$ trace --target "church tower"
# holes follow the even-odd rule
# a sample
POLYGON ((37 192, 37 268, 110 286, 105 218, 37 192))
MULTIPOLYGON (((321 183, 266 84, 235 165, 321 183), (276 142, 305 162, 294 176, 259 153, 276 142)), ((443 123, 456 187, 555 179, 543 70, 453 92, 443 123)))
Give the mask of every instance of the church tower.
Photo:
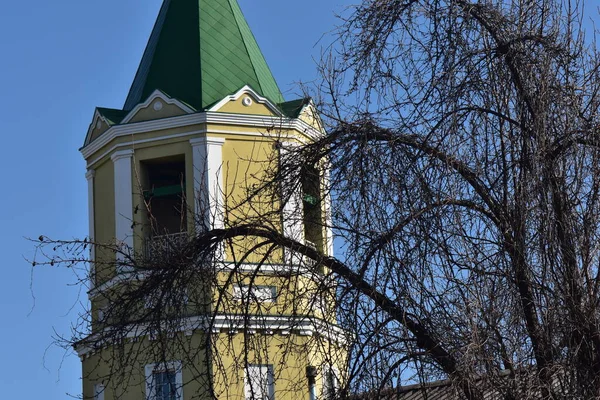
POLYGON ((344 379, 346 334, 335 323, 335 285, 323 270, 286 250, 265 249, 256 239, 238 239, 214 251, 209 266, 187 256, 199 234, 211 229, 227 228, 248 220, 267 219, 272 228, 329 256, 333 252, 332 234, 327 227, 327 198, 322 194, 326 173, 318 166, 303 166, 298 186, 281 188, 281 192, 255 196, 271 170, 299 144, 308 143, 325 133, 309 99, 285 101, 236 0, 164 0, 123 109, 97 108, 81 151, 87 163, 91 254, 90 333, 75 347, 82 361, 83 398, 89 400, 294 399, 312 400, 330 398, 344 379), (182 295, 168 300, 165 293, 178 291, 182 295))

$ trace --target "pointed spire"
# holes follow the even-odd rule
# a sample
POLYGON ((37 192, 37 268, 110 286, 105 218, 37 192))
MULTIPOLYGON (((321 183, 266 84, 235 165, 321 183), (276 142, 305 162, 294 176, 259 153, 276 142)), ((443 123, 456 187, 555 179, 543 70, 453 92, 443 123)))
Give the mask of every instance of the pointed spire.
POLYGON ((160 12, 124 106, 124 110, 130 110, 149 96, 155 89, 159 89, 199 110, 203 109, 247 85, 275 103, 280 103, 284 101, 277 84, 246 21, 236 0, 164 0, 160 12))

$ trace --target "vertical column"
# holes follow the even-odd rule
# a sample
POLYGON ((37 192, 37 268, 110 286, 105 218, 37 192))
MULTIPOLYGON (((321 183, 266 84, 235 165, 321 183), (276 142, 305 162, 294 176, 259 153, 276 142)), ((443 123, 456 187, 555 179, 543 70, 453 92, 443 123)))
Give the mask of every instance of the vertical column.
MULTIPOLYGON (((281 190, 283 203, 282 216, 283 234, 287 237, 304 244, 304 211, 303 207, 301 182, 297 181, 297 174, 289 173, 289 180, 284 180, 281 190)), ((293 164, 291 152, 296 145, 295 143, 285 142, 280 146, 280 167, 288 167, 293 164)), ((297 264, 301 263, 302 256, 298 255, 294 256, 294 251, 285 248, 284 253, 284 262, 287 264, 297 264)))
POLYGON ((196 228, 199 233, 207 229, 219 229, 224 227, 224 214, 223 181, 222 165, 223 161, 222 150, 225 140, 221 138, 205 137, 190 140, 193 155, 194 185, 195 212, 196 228))
POLYGON ((324 202, 324 208, 325 218, 324 218, 326 226, 326 238, 325 238, 327 246, 327 255, 333 258, 334 254, 334 238, 332 226, 333 226, 332 213, 331 195, 330 180, 330 166, 328 162, 323 164, 324 182, 324 186, 321 193, 325 193, 324 202))
POLYGON ((88 212, 89 230, 90 254, 90 268, 89 275, 90 285, 90 289, 93 289, 95 286, 95 221, 94 198, 94 184, 95 170, 91 169, 86 172, 86 177, 88 185, 88 212))
POLYGON ((124 266, 125 257, 133 251, 133 207, 132 166, 133 150, 122 150, 114 153, 111 157, 114 164, 115 213, 115 237, 120 250, 117 254, 117 272, 124 272, 129 271, 131 267, 124 266))

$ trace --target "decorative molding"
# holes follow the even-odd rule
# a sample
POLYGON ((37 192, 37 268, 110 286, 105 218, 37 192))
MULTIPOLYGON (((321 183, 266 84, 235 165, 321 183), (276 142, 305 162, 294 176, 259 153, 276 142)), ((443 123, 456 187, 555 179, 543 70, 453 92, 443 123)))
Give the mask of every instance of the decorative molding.
MULTIPOLYGON (((268 98, 262 96, 252 89, 250 86, 246 85, 235 93, 231 95, 224 98, 211 107, 208 111, 211 112, 216 112, 226 104, 232 101, 237 101, 241 97, 245 95, 249 95, 255 99, 257 103, 265 105, 266 107, 276 115, 280 117, 284 117, 282 113, 268 98)), ((250 103, 246 104, 245 99, 243 99, 242 104, 245 106, 250 106, 252 103, 252 99, 250 99, 250 103)))
MULTIPOLYGON (((170 97, 161 91, 157 89, 142 103, 139 104, 130 111, 120 123, 120 125, 128 124, 139 111, 150 106, 154 100, 159 99, 165 103, 171 105, 175 105, 183 111, 189 114, 195 113, 195 110, 183 103, 176 99, 170 97)), ((154 111, 159 111, 162 107, 162 102, 160 106, 161 107, 157 108, 155 103, 154 111)))
MULTIPOLYGON (((136 134, 203 124, 230 125, 246 126, 266 129, 262 136, 278 137, 276 129, 289 129, 298 131, 313 139, 321 138, 324 134, 300 119, 291 119, 283 117, 274 117, 255 115, 209 112, 205 112, 171 117, 149 121, 144 121, 112 126, 97 139, 81 148, 80 151, 86 160, 102 148, 118 137, 131 136, 136 134)), ((235 134, 244 134, 240 132, 231 132, 235 134)))
MULTIPOLYGON (((144 139, 122 143, 115 145, 103 153, 87 163, 88 168, 93 167, 98 162, 111 153, 120 148, 127 148, 136 145, 148 143, 158 142, 162 140, 166 140, 178 138, 183 138, 191 136, 211 134, 236 135, 241 136, 262 137, 278 139, 289 138, 288 136, 284 136, 277 134, 254 132, 247 132, 231 130, 223 130, 211 129, 210 131, 203 129, 204 130, 199 130, 182 133, 179 134, 167 135, 154 138, 144 139)), ((302 143, 304 143, 300 138, 296 138, 302 143)))
POLYGON ((133 157, 134 151, 130 149, 126 150, 122 150, 114 152, 111 156, 111 161, 115 162, 122 159, 131 158, 133 157))
MULTIPOLYGON (((98 286, 93 288, 88 291, 88 298, 91 300, 105 292, 110 290, 121 283, 127 283, 147 279, 145 278, 153 272, 146 271, 144 272, 121 272, 111 279, 98 286)), ((312 271, 306 266, 283 264, 261 264, 259 273, 273 275, 284 274, 286 275, 291 273, 304 274, 312 271)), ((235 270, 241 273, 257 273, 257 269, 259 265, 249 263, 236 265, 234 262, 219 262, 216 266, 216 272, 229 272, 235 270)))
MULTIPOLYGON (((174 329, 167 321, 165 325, 165 331, 170 329, 170 333, 181 333, 185 335, 196 331, 228 334, 232 331, 237 331, 238 333, 249 332, 256 334, 272 335, 276 333, 286 336, 292 334, 303 336, 321 336, 341 344, 347 344, 348 340, 353 334, 336 325, 317 317, 307 316, 248 315, 205 314, 181 319, 179 327, 174 329)), ((140 324, 123 327, 123 332, 127 332, 126 339, 130 340, 143 337, 154 337, 149 324, 140 324)), ((93 348, 81 344, 75 347, 76 352, 82 358, 108 347, 112 343, 104 342, 98 342, 93 348)), ((98 334, 87 337, 84 341, 93 342, 98 338, 98 334)))

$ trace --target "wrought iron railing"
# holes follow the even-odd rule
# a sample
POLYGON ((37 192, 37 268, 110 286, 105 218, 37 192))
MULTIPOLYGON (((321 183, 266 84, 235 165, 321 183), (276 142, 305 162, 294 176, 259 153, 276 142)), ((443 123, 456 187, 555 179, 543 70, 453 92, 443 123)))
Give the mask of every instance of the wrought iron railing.
POLYGON ((144 249, 145 255, 147 259, 155 258, 159 258, 163 259, 171 257, 188 244, 188 232, 180 232, 178 233, 152 236, 145 240, 144 249))

